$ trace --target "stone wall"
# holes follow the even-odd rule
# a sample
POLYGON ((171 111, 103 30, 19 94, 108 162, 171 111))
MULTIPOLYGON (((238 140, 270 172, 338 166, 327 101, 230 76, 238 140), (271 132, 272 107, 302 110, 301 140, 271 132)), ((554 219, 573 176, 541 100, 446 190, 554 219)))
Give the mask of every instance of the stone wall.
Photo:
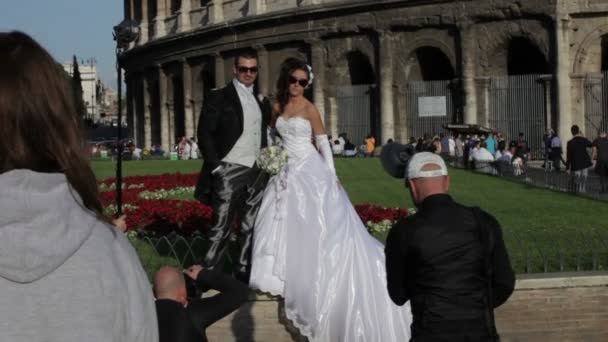
POLYGON ((608 274, 589 276, 557 276, 553 277, 520 279, 517 283, 517 289, 514 294, 505 305, 497 310, 497 326, 504 342, 535 341, 608 341, 608 274))
MULTIPOLYGON (((515 292, 508 302, 496 311, 497 326, 503 342, 566 341, 608 341, 608 273, 595 274, 571 275, 567 274, 522 276, 517 281, 515 292)), ((304 341, 286 322, 282 309, 282 303, 276 298, 258 296, 234 313, 209 328, 207 332, 210 342, 247 341, 264 341, 281 342, 304 341)))

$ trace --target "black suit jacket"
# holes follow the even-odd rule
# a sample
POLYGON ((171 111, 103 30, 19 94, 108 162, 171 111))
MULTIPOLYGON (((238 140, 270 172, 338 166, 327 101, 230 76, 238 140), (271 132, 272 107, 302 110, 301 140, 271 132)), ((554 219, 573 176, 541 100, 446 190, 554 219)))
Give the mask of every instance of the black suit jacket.
MULTIPOLYGON (((200 116, 197 136, 204 161, 194 196, 202 202, 208 203, 211 183, 211 173, 221 162, 233 147, 243 132, 243 110, 234 84, 231 82, 223 88, 212 90, 205 100, 200 116)), ((266 97, 262 101, 254 94, 260 108, 262 116, 261 133, 261 147, 267 147, 267 136, 266 131, 270 122, 271 112, 271 105, 266 97)))
POLYGON ((188 301, 188 305, 185 309, 180 303, 169 299, 156 299, 156 306, 159 329, 159 342, 198 342, 207 341, 205 331, 207 327, 224 317, 236 309, 247 300, 249 291, 248 287, 237 280, 220 272, 211 270, 202 270, 196 280, 197 286, 211 288, 221 292, 212 297, 192 299, 188 301))

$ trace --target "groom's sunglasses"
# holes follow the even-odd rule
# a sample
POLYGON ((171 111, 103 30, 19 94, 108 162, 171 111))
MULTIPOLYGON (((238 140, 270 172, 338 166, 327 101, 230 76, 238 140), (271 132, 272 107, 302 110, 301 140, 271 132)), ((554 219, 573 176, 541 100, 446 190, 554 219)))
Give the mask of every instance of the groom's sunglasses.
POLYGON ((249 72, 253 74, 256 74, 258 71, 258 67, 252 67, 238 66, 237 70, 238 70, 239 73, 244 73, 242 74, 249 72))
POLYGON ((308 79, 299 79, 295 77, 291 76, 289 76, 289 83, 292 84, 298 83, 300 86, 304 88, 305 87, 308 85, 309 81, 308 79))

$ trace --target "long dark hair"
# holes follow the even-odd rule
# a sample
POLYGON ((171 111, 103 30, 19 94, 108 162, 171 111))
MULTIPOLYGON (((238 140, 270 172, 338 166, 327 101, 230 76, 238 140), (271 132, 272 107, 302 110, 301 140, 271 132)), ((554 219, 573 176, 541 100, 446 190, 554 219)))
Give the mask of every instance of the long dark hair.
POLYGON ((289 58, 283 62, 278 80, 277 81, 277 100, 281 114, 284 111, 285 107, 289 101, 289 87, 290 85, 289 78, 293 72, 297 70, 301 70, 305 72, 309 80, 310 78, 310 72, 305 62, 301 60, 294 58, 289 58))
POLYGON ((26 34, 14 31, 0 34, 0 174, 17 169, 27 169, 38 172, 60 172, 64 173, 71 187, 80 197, 85 207, 96 213, 99 218, 103 218, 103 211, 94 174, 85 156, 85 140, 80 118, 76 112, 74 98, 70 90, 68 78, 62 68, 43 47, 26 34))

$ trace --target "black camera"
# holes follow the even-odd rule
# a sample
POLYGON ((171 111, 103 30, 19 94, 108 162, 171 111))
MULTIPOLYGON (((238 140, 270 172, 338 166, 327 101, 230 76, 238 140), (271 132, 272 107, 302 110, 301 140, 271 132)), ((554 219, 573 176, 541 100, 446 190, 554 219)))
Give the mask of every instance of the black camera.
POLYGON ((405 178, 407 187, 407 167, 410 160, 416 152, 414 146, 394 143, 383 145, 380 157, 383 168, 390 176, 397 178, 405 178))

